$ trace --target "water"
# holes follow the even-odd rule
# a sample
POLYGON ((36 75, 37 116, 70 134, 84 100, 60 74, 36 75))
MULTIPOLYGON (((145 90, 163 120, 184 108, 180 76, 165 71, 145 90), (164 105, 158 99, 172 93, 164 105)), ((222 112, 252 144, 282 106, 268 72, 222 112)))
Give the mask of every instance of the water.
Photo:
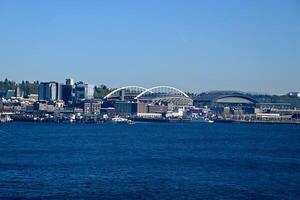
POLYGON ((300 126, 294 125, 214 124, 202 123, 173 124, 153 123, 140 123, 132 125, 122 124, 72 124, 10 123, 0 125, 0 199, 300 199, 300 126))

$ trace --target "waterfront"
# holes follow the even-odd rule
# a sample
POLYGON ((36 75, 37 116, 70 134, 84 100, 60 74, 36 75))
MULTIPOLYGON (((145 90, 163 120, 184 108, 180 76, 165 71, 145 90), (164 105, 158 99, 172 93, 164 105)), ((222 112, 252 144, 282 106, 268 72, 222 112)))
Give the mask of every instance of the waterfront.
POLYGON ((156 86, 149 88, 138 86, 127 86, 110 89, 103 84, 100 89, 82 81, 75 82, 75 80, 68 78, 64 84, 55 81, 45 82, 35 82, 29 85, 36 89, 25 95, 20 95, 20 85, 6 79, 0 85, 4 85, 5 95, 0 100, 0 122, 21 121, 71 123, 101 123, 120 118, 133 121, 154 122, 172 122, 196 120, 204 120, 214 122, 261 123, 300 124, 300 94, 294 92, 279 96, 263 95, 264 99, 259 95, 230 91, 207 92, 190 94, 171 86, 156 86), (102 91, 100 96, 95 93, 95 91, 102 91))
POLYGON ((186 123, 179 124, 161 123, 112 124, 70 124, 28 123, 16 122, 14 123, 0 124, 0 135, 1 139, 0 154, 0 199, 31 199, 35 198, 48 199, 300 199, 300 194, 300 125, 234 124, 186 123))

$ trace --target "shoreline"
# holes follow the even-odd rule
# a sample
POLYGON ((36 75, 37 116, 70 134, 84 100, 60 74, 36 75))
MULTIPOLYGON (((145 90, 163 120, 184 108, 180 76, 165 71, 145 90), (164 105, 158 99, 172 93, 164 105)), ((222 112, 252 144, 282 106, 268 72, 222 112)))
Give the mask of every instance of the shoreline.
MULTIPOLYGON (((128 123, 120 123, 114 122, 110 120, 104 121, 99 121, 93 122, 89 121, 85 122, 82 121, 76 122, 60 121, 62 122, 43 120, 42 121, 36 120, 12 120, 14 121, 0 122, 0 124, 15 123, 21 122, 28 123, 38 123, 59 124, 130 124, 128 123)), ((215 123, 220 124, 257 124, 278 125, 300 125, 300 122, 289 122, 269 121, 249 121, 229 120, 215 120, 213 124, 215 123)), ((146 119, 138 120, 132 120, 133 122, 140 123, 162 123, 166 124, 168 123, 172 124, 177 123, 187 124, 195 122, 204 123, 209 123, 207 122, 200 122, 196 120, 178 120, 162 119, 160 120, 146 119)))
POLYGON ((280 125, 285 124, 300 125, 300 121, 263 121, 255 120, 251 121, 239 120, 215 120, 214 123, 232 123, 249 124, 278 124, 280 125))

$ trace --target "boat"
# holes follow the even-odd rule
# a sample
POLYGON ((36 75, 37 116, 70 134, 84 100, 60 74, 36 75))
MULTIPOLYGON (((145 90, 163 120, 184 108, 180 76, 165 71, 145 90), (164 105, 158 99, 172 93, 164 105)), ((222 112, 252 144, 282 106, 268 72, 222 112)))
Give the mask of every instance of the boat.
POLYGON ((214 123, 214 121, 208 118, 200 118, 193 121, 199 122, 206 123, 214 123))
POLYGON ((132 121, 125 118, 119 117, 114 117, 113 119, 112 117, 112 122, 117 123, 129 123, 132 121))

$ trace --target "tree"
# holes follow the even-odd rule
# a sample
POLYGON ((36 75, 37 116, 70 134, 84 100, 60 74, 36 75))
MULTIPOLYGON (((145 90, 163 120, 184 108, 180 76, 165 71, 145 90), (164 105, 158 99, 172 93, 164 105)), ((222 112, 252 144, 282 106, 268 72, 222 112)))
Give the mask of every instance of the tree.
POLYGON ((102 84, 101 86, 100 84, 100 87, 95 86, 94 91, 94 98, 102 98, 108 94, 111 90, 106 86, 102 84))

